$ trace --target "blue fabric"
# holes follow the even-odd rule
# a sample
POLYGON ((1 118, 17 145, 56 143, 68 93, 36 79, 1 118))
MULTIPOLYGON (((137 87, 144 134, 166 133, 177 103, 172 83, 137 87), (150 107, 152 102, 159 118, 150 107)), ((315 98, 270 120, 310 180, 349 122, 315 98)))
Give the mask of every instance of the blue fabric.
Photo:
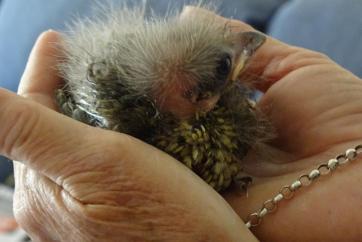
POLYGON ((294 0, 281 7, 271 20, 268 33, 272 36, 290 44, 312 49, 326 54, 339 64, 350 70, 355 74, 362 78, 362 0, 294 0))
POLYGON ((50 1, 42 0, 30 0, 26 1, 16 0, 3 0, 0 11, 0 86, 15 91, 23 71, 32 46, 35 40, 40 33, 50 28, 57 29, 64 29, 64 20, 69 19, 76 14, 77 9, 82 9, 82 12, 86 14, 89 9, 87 4, 87 0, 68 1, 62 0, 54 0, 50 1), (69 5, 65 3, 70 2, 72 3, 69 5))
POLYGON ((12 162, 4 157, 1 157, 0 155, 0 183, 4 182, 12 172, 13 171, 12 162))

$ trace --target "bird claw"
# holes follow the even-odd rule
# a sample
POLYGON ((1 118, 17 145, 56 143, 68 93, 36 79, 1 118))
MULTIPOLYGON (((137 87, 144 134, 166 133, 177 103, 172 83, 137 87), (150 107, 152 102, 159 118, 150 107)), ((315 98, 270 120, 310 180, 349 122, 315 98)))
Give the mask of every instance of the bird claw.
POLYGON ((234 184, 238 187, 238 190, 247 196, 248 196, 248 187, 252 184, 253 180, 254 179, 250 176, 246 175, 242 173, 240 173, 236 175, 233 180, 234 180, 234 184))

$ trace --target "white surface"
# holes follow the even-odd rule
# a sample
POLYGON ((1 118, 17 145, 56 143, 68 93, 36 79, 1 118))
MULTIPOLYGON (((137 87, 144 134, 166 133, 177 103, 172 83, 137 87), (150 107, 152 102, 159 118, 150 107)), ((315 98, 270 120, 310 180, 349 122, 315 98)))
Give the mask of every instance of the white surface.
POLYGON ((9 188, 5 186, 0 185, 0 215, 8 216, 12 216, 12 203, 13 191, 9 188))
POLYGON ((7 234, 1 235, 0 233, 0 241, 3 242, 23 242, 26 235, 26 234, 23 230, 19 229, 17 230, 7 234))

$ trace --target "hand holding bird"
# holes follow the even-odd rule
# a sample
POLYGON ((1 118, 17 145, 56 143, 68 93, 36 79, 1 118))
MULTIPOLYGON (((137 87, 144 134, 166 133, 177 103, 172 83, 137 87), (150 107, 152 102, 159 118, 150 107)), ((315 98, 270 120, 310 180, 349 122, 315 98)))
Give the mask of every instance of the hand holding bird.
MULTIPOLYGON (((129 239, 170 241, 257 241, 225 201, 203 181, 171 157, 132 137, 84 125, 55 112, 54 91, 61 81, 52 68, 58 64, 51 43, 59 41, 59 35, 49 31, 40 38, 31 56, 19 90, 20 97, 3 90, 0 93, 0 124, 0 153, 18 161, 15 168, 16 187, 14 211, 19 224, 36 240, 51 240, 116 241, 129 239)), ((242 219, 258 208, 261 203, 272 196, 283 185, 293 180, 302 172, 361 142, 361 114, 362 84, 361 80, 337 65, 322 54, 286 45, 268 37, 248 67, 247 72, 261 76, 261 81, 256 87, 266 92, 258 105, 266 114, 276 130, 278 136, 269 146, 269 159, 256 161, 250 153, 244 162, 245 171, 256 178, 247 198, 234 191, 223 195, 242 219)), ((325 179, 280 208, 279 212, 265 220, 255 234, 260 240, 277 241, 304 241, 309 238, 320 241, 341 240, 359 240, 360 216, 349 208, 359 206, 361 199, 359 188, 362 165, 357 162, 345 168, 335 176, 325 179), (326 217, 337 222, 339 227, 331 232, 331 226, 325 223, 326 217), (303 230, 308 226, 308 234, 303 230)), ((220 22, 228 21, 238 30, 252 30, 243 23, 218 18, 220 22)), ((184 14, 190 18, 194 14, 211 13, 189 8, 184 14)))

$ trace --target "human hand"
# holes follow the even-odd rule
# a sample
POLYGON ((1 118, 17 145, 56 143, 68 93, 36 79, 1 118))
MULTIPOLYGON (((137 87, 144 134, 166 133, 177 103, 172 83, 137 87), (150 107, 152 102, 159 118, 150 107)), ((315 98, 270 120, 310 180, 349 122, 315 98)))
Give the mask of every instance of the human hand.
POLYGON ((57 113, 53 98, 55 89, 61 84, 53 68, 60 54, 52 47, 59 39, 57 33, 50 31, 41 36, 33 50, 19 88, 21 97, 0 89, 0 153, 21 162, 15 162, 15 182, 14 213, 18 222, 35 241, 257 241, 246 228, 238 216, 220 196, 198 177, 180 163, 164 153, 134 138, 125 135, 88 126, 57 113))
POLYGON ((2 233, 9 232, 15 230, 18 226, 14 218, 7 217, 1 216, 0 217, 0 236, 2 233))
MULTIPOLYGON (((251 76, 261 78, 254 85, 265 93, 258 105, 267 115, 275 128, 277 136, 260 156, 253 152, 243 163, 245 172, 254 177, 254 182, 248 190, 248 196, 241 196, 237 191, 225 194, 225 198, 245 221, 248 215, 260 209, 263 202, 277 194, 281 187, 294 181, 299 177, 346 150, 362 142, 362 80, 339 66, 323 54, 287 45, 269 37, 266 42, 256 53, 245 74, 247 80, 251 76)), ((261 241, 359 241, 362 236, 360 226, 362 219, 358 211, 362 200, 362 193, 359 189, 362 171, 362 164, 357 162, 333 172, 331 177, 321 178, 308 188, 301 189, 293 200, 281 202, 278 211, 273 215, 268 215, 259 226, 252 230, 261 241)), ((220 22, 229 24, 236 31, 255 31, 249 26, 238 21, 224 19, 220 17, 220 22)), ((203 14, 207 17, 215 17, 212 13, 189 7, 186 14, 203 14)))
MULTIPOLYGON (((251 159, 245 162, 245 170, 256 178, 254 185, 249 189, 249 197, 245 198, 233 193, 224 196, 243 218, 248 214, 258 209, 261 203, 275 194, 281 186, 294 180, 301 173, 328 159, 359 142, 361 138, 357 131, 361 129, 358 115, 361 111, 357 104, 355 107, 349 98, 360 100, 360 80, 338 66, 321 54, 285 45, 269 38, 265 46, 260 49, 249 67, 248 73, 263 76, 258 88, 267 91, 259 105, 270 117, 278 132, 278 137, 271 146, 272 159, 260 160, 256 163, 251 159), (317 101, 314 97, 322 95, 327 100, 317 101), (332 107, 337 107, 336 112, 324 113, 332 107), (341 127, 340 123, 348 122, 348 127, 341 127), (309 81, 316 81, 318 85, 310 85, 309 81), (325 94, 326 87, 332 89, 325 94)), ((362 198, 356 190, 361 164, 353 164, 354 170, 347 166, 337 177, 332 177, 318 183, 317 187, 311 187, 308 192, 300 195, 280 209, 278 213, 267 218, 255 233, 263 240, 274 241, 305 241, 309 239, 324 241, 344 239, 349 231, 350 241, 359 237, 357 225, 359 221, 356 213, 351 213, 345 207, 344 200, 358 207, 362 198), (335 225, 338 229, 324 223, 326 217, 339 222, 335 225), (340 201, 341 190, 346 199, 340 201), (332 198, 333 204, 329 203, 332 198), (304 233, 307 228, 308 234, 304 233)), ((55 201, 62 200, 64 195, 58 195, 63 191, 55 181, 63 179, 56 174, 52 175, 52 169, 46 167, 58 163, 50 156, 48 161, 40 171, 45 177, 23 166, 17 167, 18 178, 27 176, 27 180, 19 178, 17 184, 22 184, 23 188, 17 188, 18 192, 35 182, 41 184, 38 190, 27 191, 26 195, 41 205, 39 208, 48 212, 55 208, 36 200, 49 202, 50 198, 38 195, 47 191, 57 194, 55 201), (53 189, 43 189, 48 186, 53 189)), ((44 88, 39 88, 41 78, 32 86, 36 89, 22 88, 21 93, 49 107, 54 107, 51 97, 57 81, 44 88)), ((32 230, 39 234, 53 236, 52 231, 62 232, 53 219, 49 229, 26 221, 33 227, 42 227, 44 230, 32 230)), ((231 21, 238 30, 250 30, 250 27, 238 22, 231 21)), ((77 128, 72 130, 76 137, 80 135, 77 128)), ((30 212, 22 216, 25 221, 30 212)), ((88 132, 81 133, 89 138, 88 132)), ((38 162, 30 163, 33 168, 38 162)), ((96 135, 90 137, 100 136, 97 129, 96 135)), ((66 120, 71 121, 62 117, 61 121, 66 120)), ((74 150, 74 143, 70 143, 74 150)), ((232 226, 227 229, 233 230, 232 226)))

